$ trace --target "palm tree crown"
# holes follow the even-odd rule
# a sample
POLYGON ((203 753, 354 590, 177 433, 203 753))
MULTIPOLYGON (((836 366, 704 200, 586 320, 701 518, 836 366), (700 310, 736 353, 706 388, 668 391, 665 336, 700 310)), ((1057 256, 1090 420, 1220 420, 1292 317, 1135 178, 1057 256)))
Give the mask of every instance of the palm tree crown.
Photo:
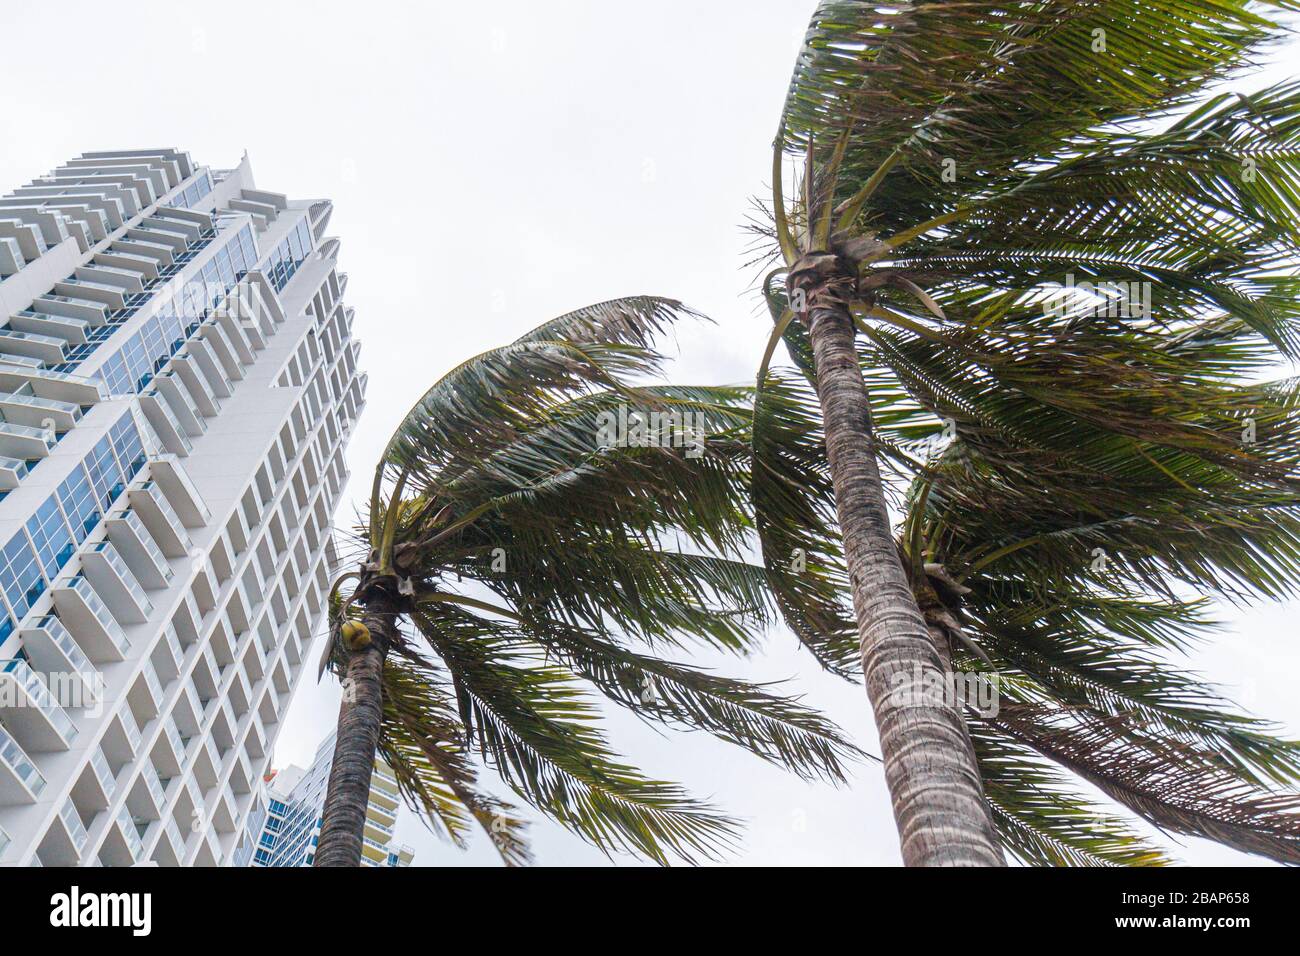
MULTIPOLYGON (((598 711, 587 687, 648 721, 709 732, 809 778, 843 779, 843 762, 858 754, 833 725, 789 696, 673 661, 665 655, 704 645, 742 653, 753 646, 767 618, 763 571, 734 556, 745 536, 746 390, 646 385, 662 362, 650 343, 673 319, 691 313, 674 300, 635 296, 578 310, 454 368, 427 392, 397 430, 377 467, 368 525, 358 531, 361 559, 346 600, 335 590, 328 663, 342 676, 380 644, 376 744, 408 799, 458 845, 475 822, 484 827, 508 864, 529 858, 517 813, 481 788, 476 767, 486 764, 523 799, 603 850, 634 853, 658 862, 716 856, 736 835, 734 822, 673 784, 646 777, 617 756, 598 727, 598 711), (350 648, 341 637, 344 622, 358 618, 366 623, 374 644, 350 648), (617 433, 629 422, 651 429, 638 436, 617 433)), ((319 860, 333 832, 328 807, 319 860)))

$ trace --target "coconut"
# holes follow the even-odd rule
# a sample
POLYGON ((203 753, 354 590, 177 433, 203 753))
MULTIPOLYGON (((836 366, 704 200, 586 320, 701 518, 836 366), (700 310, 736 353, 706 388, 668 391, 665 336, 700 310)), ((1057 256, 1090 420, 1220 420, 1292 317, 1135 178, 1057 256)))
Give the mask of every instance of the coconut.
POLYGON ((371 644, 371 635, 365 624, 359 621, 351 620, 343 624, 341 630, 341 636, 345 645, 352 651, 360 651, 371 644))

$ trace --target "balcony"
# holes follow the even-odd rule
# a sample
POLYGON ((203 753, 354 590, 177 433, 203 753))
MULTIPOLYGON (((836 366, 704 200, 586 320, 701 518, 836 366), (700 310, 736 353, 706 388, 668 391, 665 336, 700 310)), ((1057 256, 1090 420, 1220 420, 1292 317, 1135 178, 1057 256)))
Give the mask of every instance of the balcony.
POLYGON ((155 826, 159 833, 157 841, 155 845, 154 858, 161 866, 178 867, 183 865, 186 851, 185 839, 181 830, 170 815, 160 827, 155 826))
POLYGON ((144 239, 119 239, 114 241, 108 252, 115 254, 119 253, 135 257, 146 258, 156 262, 160 268, 166 268, 173 263, 177 251, 173 245, 144 239))
POLYGON ((222 833, 235 833, 238 810, 238 806, 228 785, 221 787, 212 811, 212 824, 215 831, 222 833))
POLYGON ((7 491, 16 489, 28 472, 26 462, 15 458, 0 457, 0 491, 7 491))
POLYGON ((121 708, 117 715, 120 726, 127 742, 129 751, 128 760, 138 753, 142 744, 142 735, 137 721, 129 706, 121 708))
POLYGON ((183 738, 192 738, 200 734, 204 718, 203 706, 191 678, 183 682, 181 694, 173 707, 171 717, 183 738))
POLYGON ((245 739, 245 746, 252 759, 260 759, 268 756, 265 732, 259 716, 254 711, 245 739))
POLYGON ((205 526, 211 519, 211 514, 204 501, 182 466, 174 456, 165 455, 152 458, 150 468, 152 481, 145 483, 156 485, 162 492, 166 500, 179 516, 187 529, 205 526))
POLYGON ((85 770, 78 779, 72 790, 72 796, 80 808, 90 810, 101 810, 107 808, 117 790, 116 778, 101 748, 96 746, 92 750, 85 770))
POLYGON ((12 736, 27 750, 33 752, 67 751, 77 734, 77 729, 59 701, 53 696, 45 682, 32 670, 25 660, 17 658, 0 662, 0 700, 13 703, 0 707, 0 720, 12 736))
POLYGON ((162 441, 168 452, 187 458, 192 449, 188 431, 178 417, 171 404, 154 386, 139 395, 140 405, 151 425, 162 441))
POLYGON ((385 845, 389 843, 394 835, 392 827, 384 825, 373 818, 366 816, 364 824, 363 836, 385 845))
MULTIPOLYGON (((45 428, 47 422, 52 422, 56 432, 67 432, 82 418, 81 407, 75 403, 42 397, 28 393, 0 392, 0 416, 6 421, 35 428, 45 428)), ((0 349, 5 346, 0 338, 0 349)))
POLYGON ((254 350, 260 351, 266 349, 268 340, 275 328, 268 328, 254 318, 242 318, 240 322, 240 326, 247 340, 254 350))
POLYGON ((35 298, 31 307, 35 311, 81 319, 94 327, 102 326, 108 323, 110 308, 103 303, 75 295, 60 295, 51 293, 35 298))
POLYGON ((165 696, 162 685, 154 671, 151 663, 146 663, 139 676, 128 694, 128 699, 134 713, 144 715, 145 719, 151 720, 159 716, 165 696))
POLYGON ((67 627, 90 659, 98 663, 124 660, 130 645, 118 622, 87 579, 78 575, 56 585, 52 590, 52 596, 59 618, 67 627))
POLYGON ((141 822, 161 819, 162 811, 166 804, 165 791, 155 769, 149 759, 144 759, 135 783, 128 793, 127 804, 135 821, 141 822))
POLYGON ((126 294, 120 287, 104 283, 88 281, 70 277, 54 284, 54 294, 101 303, 108 307, 111 312, 126 308, 126 294))
POLYGON ((368 837, 363 836, 362 855, 377 862, 386 862, 389 854, 389 845, 386 843, 381 843, 368 837))
POLYGON ((99 672, 57 616, 50 614, 22 630, 22 640, 28 656, 37 669, 45 673, 66 675, 68 694, 64 705, 78 709, 91 707, 101 699, 102 683, 99 672))
POLYGON ((183 645, 188 647, 198 641, 204 617, 191 593, 186 591, 177 607, 177 611, 171 621, 183 645))
POLYGON ((23 748, 0 726, 0 806, 34 803, 46 786, 46 782, 23 748))
POLYGON ((152 386, 166 400, 177 419, 191 438, 197 438, 206 432, 206 424, 203 420, 203 416, 185 380, 179 375, 171 371, 164 371, 157 375, 152 386))
POLYGON ((157 214, 143 218, 140 225, 152 229, 158 229, 185 236, 188 243, 192 243, 200 239, 204 231, 203 225, 179 216, 172 215, 173 210, 167 209, 165 215, 161 209, 157 214))
POLYGON ((236 755, 230 778, 230 785, 236 794, 244 795, 251 792, 256 784, 257 778, 247 756, 240 750, 236 755))
POLYGON ((159 589, 167 587, 173 576, 173 571, 153 536, 139 516, 130 508, 106 518, 105 525, 109 540, 144 588, 159 589))
POLYGON ((71 344, 86 344, 87 334, 90 324, 84 320, 70 317, 52 315, 27 309, 11 315, 9 327, 16 330, 60 338, 71 344))
POLYGON ((179 776, 185 761, 186 747, 174 720, 169 716, 163 720, 163 732, 159 738, 159 742, 154 751, 156 761, 159 767, 171 777, 179 776))
POLYGON ((219 399, 229 398, 233 393, 233 387, 224 367, 211 343, 211 339, 203 338, 190 339, 185 347, 196 363, 213 393, 219 399))
POLYGON ((227 341, 233 349, 238 360, 245 365, 252 364, 256 358, 253 347, 244 332, 244 328, 235 317, 227 312, 224 307, 214 314, 212 321, 218 325, 224 333, 227 341))
MULTIPOLYGON (((147 228, 134 227, 126 230, 126 239, 134 240, 138 243, 146 243, 166 247, 174 254, 180 254, 185 252, 188 246, 188 237, 183 231, 166 228, 151 227, 147 228)), ((124 247, 128 243, 121 243, 124 247)))
POLYGON ((127 294, 139 293, 145 291, 144 278, 141 273, 132 269, 96 262, 89 265, 81 266, 75 270, 75 276, 79 280, 96 284, 117 287, 127 294))
POLYGON ((399 798, 395 790, 391 792, 379 784, 376 779, 372 777, 371 786, 369 794, 371 804, 377 806, 382 810, 395 811, 398 806, 399 798))
POLYGON ((183 350, 172 356, 171 367, 176 377, 183 383, 202 417, 214 417, 219 413, 220 403, 194 357, 183 350))
POLYGON ((241 667, 235 667, 234 676, 229 687, 227 699, 235 714, 241 717, 248 712, 252 697, 251 687, 241 667))
POLYGON ((228 336, 222 324, 211 318, 200 327, 200 334, 210 349, 219 360, 229 384, 229 380, 242 380, 245 376, 244 367, 245 363, 228 336))
POLYGON ((46 458, 57 442, 56 434, 51 430, 33 427, 0 420, 0 456, 25 460, 37 460, 46 458))
POLYGON ((202 744, 199 748, 193 767, 193 773, 197 782, 205 789, 214 787, 217 782, 217 774, 221 764, 220 756, 213 739, 209 736, 204 738, 202 744))
POLYGON ((99 381, 73 374, 44 369, 23 369, 11 367, 0 369, 0 390, 11 392, 29 391, 35 395, 81 406, 97 404, 105 395, 104 387, 99 381))
POLYGON ((257 683, 265 676, 267 664, 266 654, 259 639, 254 638, 249 644, 249 648, 243 659, 244 665, 248 672, 253 683, 257 683))
POLYGON ((118 269, 129 270, 137 274, 147 281, 156 280, 159 276, 159 266, 155 258, 141 254, 137 254, 117 249, 112 249, 108 251, 97 253, 92 260, 95 265, 110 266, 118 269))
POLYGON ((116 818, 117 831, 124 844, 132 865, 143 857, 143 846, 138 825, 127 807, 123 806, 116 818))
POLYGON ((36 360, 45 364, 55 365, 64 361, 66 340, 55 336, 30 332, 19 331, 9 327, 0 328, 0 353, 8 357, 14 356, 36 360))
POLYGON ((38 852, 43 865, 69 867, 77 865, 89 839, 86 829, 71 800, 67 800, 60 809, 57 820, 46 833, 40 844, 38 852))
POLYGON ((222 676, 220 667, 216 660, 210 645, 205 645, 196 660, 191 673, 191 678, 201 698, 211 700, 217 696, 222 676))
POLYGON ((100 542, 82 555, 83 575, 89 580, 117 620, 123 623, 144 623, 152 615, 153 607, 134 575, 110 542, 100 542))
POLYGON ((160 677, 165 677, 167 684, 179 677, 184 663, 185 653, 173 625, 169 622, 164 629, 162 638, 155 647, 152 659, 159 672, 160 677))

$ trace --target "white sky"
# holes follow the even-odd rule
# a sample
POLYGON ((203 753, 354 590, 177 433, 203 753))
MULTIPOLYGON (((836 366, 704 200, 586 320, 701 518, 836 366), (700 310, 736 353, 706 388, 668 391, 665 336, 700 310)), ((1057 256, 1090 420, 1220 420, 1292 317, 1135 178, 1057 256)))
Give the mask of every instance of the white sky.
MULTIPOLYGON (((649 6, 628 0, 467 3, 225 1, 220 4, 73 0, 41 4, 8 1, 0 15, 7 70, 0 92, 0 192, 9 190, 86 150, 176 145, 204 165, 233 166, 247 149, 260 187, 302 198, 330 197, 337 205, 330 232, 339 237, 370 398, 349 453, 354 500, 389 433, 422 390, 456 363, 571 308, 624 294, 653 293, 678 297, 715 318, 717 326, 679 329, 676 381, 718 383, 751 380, 770 326, 755 310, 744 262, 746 202, 768 181, 772 133, 813 0, 664 0, 649 6)), ((753 864, 873 864, 898 862, 897 840, 879 767, 863 767, 850 790, 809 785, 702 734, 662 737, 625 717, 611 724, 616 742, 649 773, 682 781, 749 822, 738 862, 753 864)), ((1192 664, 1254 710, 1300 732, 1300 701, 1291 686, 1299 661, 1292 603, 1240 614, 1214 649, 1192 664)), ((861 689, 823 675, 782 631, 764 658, 728 664, 729 673, 760 679, 797 677, 795 684, 874 750, 867 702, 861 689)), ((337 686, 314 686, 307 677, 277 745, 277 765, 307 762, 336 717, 337 686)), ((496 855, 481 837, 467 854, 437 840, 406 810, 398 834, 417 849, 416 865, 493 864, 496 855)), ((605 857, 553 825, 540 820, 531 830, 536 857, 543 864, 603 863, 605 857)), ((1178 854, 1190 863, 1260 862, 1199 841, 1186 841, 1178 854)))

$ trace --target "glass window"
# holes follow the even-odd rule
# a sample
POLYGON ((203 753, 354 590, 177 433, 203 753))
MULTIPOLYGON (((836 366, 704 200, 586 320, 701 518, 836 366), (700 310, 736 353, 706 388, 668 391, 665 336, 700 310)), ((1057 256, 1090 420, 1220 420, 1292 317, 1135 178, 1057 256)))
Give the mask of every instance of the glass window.
POLYGON ((295 228, 288 236, 288 240, 290 247, 290 254, 294 262, 300 262, 304 257, 304 251, 302 245, 302 239, 299 231, 295 228))
POLYGON ((243 250, 245 259, 250 268, 255 264, 258 258, 258 250, 251 231, 245 224, 240 230, 238 236, 239 242, 243 250))
POLYGON ((114 458, 109 438, 107 436, 96 444, 86 463, 93 487, 102 506, 106 509, 120 492, 123 476, 114 458))
POLYGON ((85 470, 79 465, 57 489, 57 495, 71 525, 73 534, 78 542, 85 540, 89 532, 98 522, 100 516, 96 506, 96 499, 85 470))
POLYGON ((44 589, 44 584, 36 557, 24 533, 20 530, 0 552, 0 582, 11 607, 19 620, 27 613, 32 603, 44 589))
POLYGON ((52 580, 72 555, 74 548, 72 535, 65 522, 55 497, 51 495, 29 519, 26 526, 47 579, 52 580))
POLYGON ((129 411, 110 430, 110 436, 121 467, 128 476, 134 476, 145 463, 145 454, 141 438, 129 411))

